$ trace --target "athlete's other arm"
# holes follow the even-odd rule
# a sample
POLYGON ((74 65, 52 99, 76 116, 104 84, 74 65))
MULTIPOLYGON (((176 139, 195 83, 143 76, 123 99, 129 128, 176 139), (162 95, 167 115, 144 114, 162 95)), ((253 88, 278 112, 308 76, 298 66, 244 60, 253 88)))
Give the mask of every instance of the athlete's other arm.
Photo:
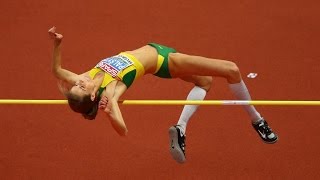
POLYGON ((54 46, 53 51, 53 57, 52 72, 54 76, 58 79, 66 82, 69 84, 75 84, 76 80, 78 75, 68 70, 62 68, 61 63, 61 42, 63 37, 61 34, 57 33, 56 32, 56 27, 52 27, 48 32, 51 39, 53 39, 54 46))
POLYGON ((116 131, 120 136, 126 136, 128 132, 126 125, 122 116, 121 110, 120 109, 118 105, 118 101, 121 95, 125 92, 127 88, 126 85, 121 82, 115 81, 113 81, 107 86, 105 91, 103 93, 101 99, 99 103, 99 108, 103 110, 106 113, 110 120, 111 124, 116 131))

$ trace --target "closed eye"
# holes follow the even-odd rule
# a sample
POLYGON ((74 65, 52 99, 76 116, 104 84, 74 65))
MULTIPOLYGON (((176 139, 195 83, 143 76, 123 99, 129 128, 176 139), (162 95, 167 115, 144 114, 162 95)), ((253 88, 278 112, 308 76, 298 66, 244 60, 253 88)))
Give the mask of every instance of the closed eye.
POLYGON ((81 90, 86 91, 85 87, 82 85, 76 84, 75 86, 79 87, 81 90))

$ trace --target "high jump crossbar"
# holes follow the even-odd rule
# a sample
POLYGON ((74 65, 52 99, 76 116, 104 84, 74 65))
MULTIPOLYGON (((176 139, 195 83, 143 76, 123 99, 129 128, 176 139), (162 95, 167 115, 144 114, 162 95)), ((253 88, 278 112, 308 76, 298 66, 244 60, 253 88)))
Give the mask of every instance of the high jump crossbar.
MULTIPOLYGON (((253 100, 249 101, 239 100, 120 100, 118 102, 124 105, 259 105, 282 106, 320 106, 320 101, 316 101, 306 100, 308 101, 300 100, 253 100)), ((10 105, 8 104, 16 105, 20 104, 31 105, 39 105, 43 104, 52 105, 67 104, 67 100, 57 100, 35 99, 0 99, 0 105, 10 105)))

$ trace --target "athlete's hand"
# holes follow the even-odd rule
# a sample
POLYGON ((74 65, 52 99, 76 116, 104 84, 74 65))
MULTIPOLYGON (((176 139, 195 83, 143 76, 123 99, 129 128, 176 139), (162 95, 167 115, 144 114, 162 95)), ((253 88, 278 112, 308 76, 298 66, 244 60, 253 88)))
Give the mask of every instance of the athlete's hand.
POLYGON ((48 30, 49 36, 49 37, 55 41, 55 43, 60 43, 62 41, 63 35, 56 32, 56 27, 54 26, 48 30))
POLYGON ((111 111, 111 103, 109 103, 109 101, 107 97, 105 96, 103 96, 100 100, 98 105, 99 109, 101 109, 108 113, 111 111))
POLYGON ((105 96, 101 97, 101 98, 98 105, 99 109, 103 109, 103 111, 106 107, 108 101, 106 96, 105 96))

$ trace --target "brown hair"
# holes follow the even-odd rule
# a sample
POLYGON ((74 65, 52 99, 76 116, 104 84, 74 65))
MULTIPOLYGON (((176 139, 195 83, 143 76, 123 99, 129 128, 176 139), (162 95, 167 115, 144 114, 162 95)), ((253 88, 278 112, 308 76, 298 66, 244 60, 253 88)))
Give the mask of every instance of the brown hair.
POLYGON ((83 97, 80 97, 71 93, 67 93, 66 95, 68 102, 69 106, 74 112, 81 113, 85 119, 92 120, 94 120, 97 114, 98 110, 98 105, 99 99, 94 99, 96 100, 92 101, 91 98, 90 94, 83 97))

